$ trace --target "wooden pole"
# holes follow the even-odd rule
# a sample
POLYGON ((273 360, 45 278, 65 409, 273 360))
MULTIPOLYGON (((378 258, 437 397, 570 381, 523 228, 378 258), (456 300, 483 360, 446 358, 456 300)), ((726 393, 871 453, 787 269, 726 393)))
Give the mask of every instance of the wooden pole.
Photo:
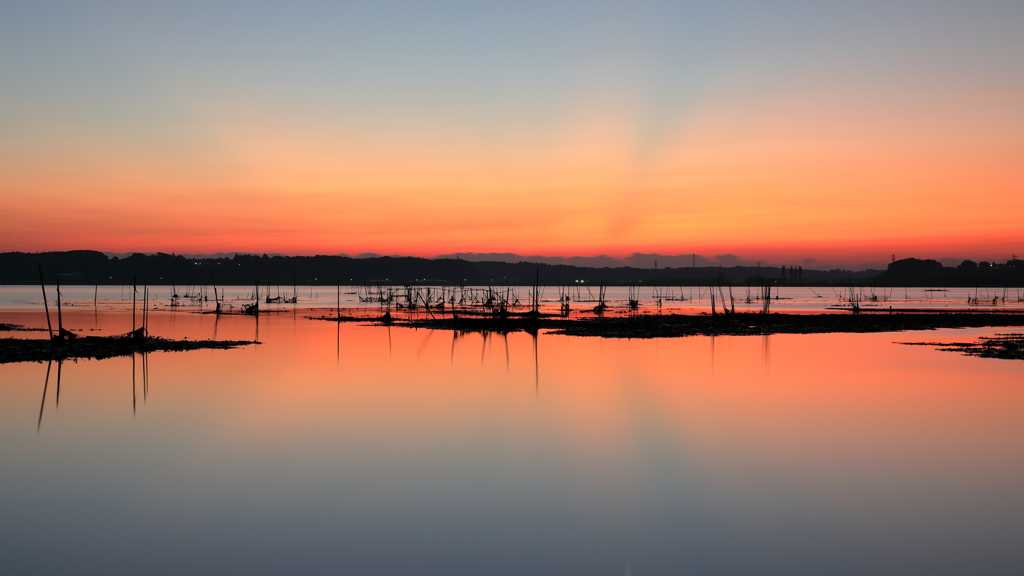
POLYGON ((713 281, 710 285, 709 289, 711 302, 712 316, 716 316, 716 308, 714 288, 714 284, 713 281))
MULTIPOLYGON (((255 311, 258 316, 260 312, 260 279, 258 275, 256 278, 256 300, 255 304, 256 306, 255 311)), ((257 319, 256 324, 256 330, 259 331, 259 322, 257 319)), ((260 338, 255 338, 256 341, 260 338)))
POLYGON ((137 285, 137 281, 135 276, 133 276, 132 303, 133 322, 132 327, 132 332, 133 336, 136 329, 136 299, 137 285))
POLYGON ((41 268, 41 264, 37 264, 39 272, 44 305, 44 309, 46 313, 47 322, 48 326, 48 332, 52 341, 53 336, 51 320, 49 314, 48 309, 48 305, 45 291, 45 287, 44 278, 41 268))
POLYGON ((144 299, 143 322, 143 333, 148 336, 148 311, 149 313, 148 304, 148 282, 144 282, 144 299))
POLYGON ((59 277, 56 282, 57 299, 58 315, 58 337, 63 337, 64 330, 62 324, 61 301, 61 296, 59 282, 59 277))
POLYGON ((534 296, 534 313, 539 313, 539 266, 535 268, 536 277, 535 275, 534 296))
POLYGON ((216 283, 215 279, 215 275, 211 272, 211 276, 215 298, 216 307, 215 309, 215 313, 218 314, 220 313, 220 306, 216 283))

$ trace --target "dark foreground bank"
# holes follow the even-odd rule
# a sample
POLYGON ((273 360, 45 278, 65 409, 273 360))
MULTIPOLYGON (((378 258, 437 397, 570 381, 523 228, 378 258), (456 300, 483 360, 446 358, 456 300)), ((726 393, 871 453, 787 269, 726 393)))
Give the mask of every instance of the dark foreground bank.
POLYGON ((511 316, 507 318, 481 317, 441 317, 421 319, 397 319, 392 321, 392 325, 452 330, 502 332, 548 330, 556 334, 613 338, 655 338, 692 336, 798 334, 853 332, 890 332, 947 328, 992 327, 1009 327, 1024 326, 1024 314, 1001 313, 825 314, 750 314, 739 313, 719 316, 697 315, 636 315, 632 316, 577 319, 543 316, 511 316))
POLYGON ((156 337, 131 338, 113 337, 83 336, 67 342, 52 342, 47 339, 24 339, 10 338, 0 339, 0 363, 58 361, 73 359, 100 359, 142 353, 162 351, 184 351, 202 349, 228 349, 255 343, 247 341, 177 340, 172 340, 156 337))

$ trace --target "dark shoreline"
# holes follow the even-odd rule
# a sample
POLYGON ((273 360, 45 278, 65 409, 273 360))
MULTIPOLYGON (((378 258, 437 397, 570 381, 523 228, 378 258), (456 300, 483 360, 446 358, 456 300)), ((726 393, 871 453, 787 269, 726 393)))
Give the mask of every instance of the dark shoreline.
POLYGON ((481 316, 438 317, 423 319, 395 319, 388 322, 372 319, 365 320, 397 326, 479 332, 549 331, 554 334, 590 337, 621 338, 653 338, 699 336, 794 334, 892 332, 930 330, 946 328, 1001 327, 1024 327, 1024 315, 1000 313, 826 314, 777 314, 738 313, 725 315, 637 315, 622 317, 567 319, 555 316, 511 316, 504 318, 481 316))
POLYGON ((164 351, 183 351, 203 349, 228 349, 256 343, 247 341, 179 340, 172 340, 156 337, 132 338, 115 337, 83 336, 67 342, 52 342, 48 339, 28 339, 8 338, 0 339, 0 364, 20 362, 36 362, 87 359, 102 359, 141 353, 164 351))
POLYGON ((42 267, 46 283, 93 285, 124 285, 162 282, 181 286, 226 285, 249 285, 257 278, 269 285, 292 286, 333 285, 338 281, 361 286, 531 286, 536 283, 545 286, 661 286, 665 287, 721 285, 738 287, 785 286, 829 286, 843 290, 857 286, 893 289, 906 286, 942 288, 955 287, 975 288, 980 287, 1024 288, 1024 261, 1014 258, 1005 262, 984 262, 962 261, 955 266, 946 266, 935 260, 907 258, 889 263, 884 270, 804 269, 800 266, 728 265, 695 256, 685 257, 653 254, 632 263, 615 258, 602 262, 570 259, 539 263, 519 256, 509 260, 497 255, 495 260, 374 256, 365 258, 336 255, 296 256, 240 254, 191 257, 164 253, 136 254, 121 258, 90 250, 35 253, 0 252, 0 285, 37 285, 42 267), (651 266, 660 256, 663 267, 651 266))

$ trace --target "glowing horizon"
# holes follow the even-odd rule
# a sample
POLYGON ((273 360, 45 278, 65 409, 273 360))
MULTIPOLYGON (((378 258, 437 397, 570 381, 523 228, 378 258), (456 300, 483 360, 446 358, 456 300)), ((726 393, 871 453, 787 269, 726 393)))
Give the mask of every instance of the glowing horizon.
POLYGON ((635 253, 722 255, 793 265, 810 259, 831 265, 885 264, 891 256, 1004 261, 1024 251, 1024 163, 1024 93, 1019 59, 1024 43, 1015 30, 1024 9, 993 4, 931 8, 925 16, 911 4, 841 8, 737 3, 712 9, 646 3, 637 7, 532 3, 515 10, 448 6, 442 10, 399 4, 330 10, 309 5, 254 8, 227 4, 139 8, 118 4, 48 10, 35 4, 15 7, 0 25, 0 71, 7 80, 0 96, 1 252, 94 249, 110 252, 356 254, 368 252, 429 257, 458 252, 623 258, 635 253))

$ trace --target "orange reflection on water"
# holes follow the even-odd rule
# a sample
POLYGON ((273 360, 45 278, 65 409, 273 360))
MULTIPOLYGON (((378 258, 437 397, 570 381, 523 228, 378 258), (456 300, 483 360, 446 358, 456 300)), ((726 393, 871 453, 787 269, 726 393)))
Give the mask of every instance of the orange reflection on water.
MULTIPOLYGON (((799 559, 807 539, 824 538, 839 555, 850 541, 879 552, 897 540, 908 555, 938 548, 954 555, 968 538, 971 552, 998 558, 1010 549, 1015 519, 1024 517, 1024 457, 1017 448, 1024 437, 1022 363, 960 356, 892 341, 969 339, 985 330, 889 334, 845 334, 622 340, 551 335, 458 333, 319 321, 284 315, 259 318, 259 344, 237 349, 148 354, 148 378, 138 358, 124 358, 63 363, 59 407, 53 373, 44 391, 46 364, 0 364, 0 454, 15 474, 12 485, 110 486, 139 498, 156 518, 184 516, 202 524, 211 510, 262 510, 286 526, 326 515, 343 525, 349 519, 416 541, 436 529, 434 517, 452 518, 446 528, 470 540, 490 533, 481 527, 519 526, 531 533, 558 526, 603 549, 609 541, 657 542, 668 525, 711 526, 740 545, 776 539, 799 559), (993 529, 977 533, 977 523, 994 518, 993 529)), ((152 333, 173 337, 252 339, 258 323, 251 317, 152 313, 152 333)), ((113 313, 99 317, 99 329, 118 332, 131 316, 113 313)), ((671 558, 676 544, 657 552, 671 558)))

